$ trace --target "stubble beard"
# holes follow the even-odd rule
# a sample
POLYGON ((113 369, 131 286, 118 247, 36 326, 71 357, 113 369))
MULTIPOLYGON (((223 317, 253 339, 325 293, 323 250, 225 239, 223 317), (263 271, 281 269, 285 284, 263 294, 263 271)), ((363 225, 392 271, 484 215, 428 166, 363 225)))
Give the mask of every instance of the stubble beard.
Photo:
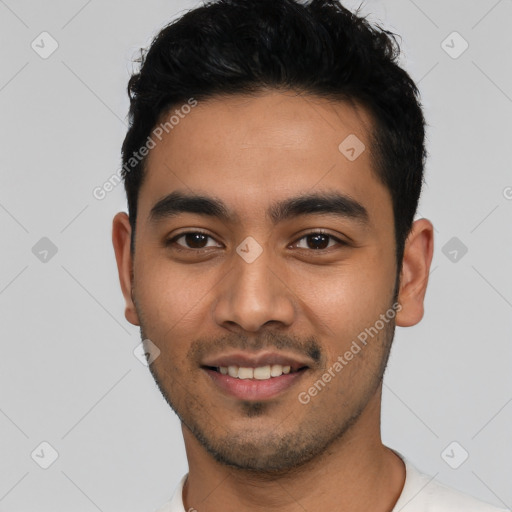
MULTIPOLYGON (((246 432, 226 432, 223 428, 221 414, 213 416, 193 393, 186 390, 184 383, 176 383, 170 372, 164 370, 154 363, 149 366, 152 376, 163 397, 182 422, 184 428, 188 429, 203 448, 220 464, 257 475, 262 478, 273 478, 304 470, 309 462, 322 456, 333 443, 341 440, 356 423, 372 398, 380 388, 388 360, 394 334, 395 324, 394 320, 386 324, 379 337, 370 343, 380 344, 379 351, 380 360, 376 371, 368 378, 365 388, 358 398, 357 403, 340 404, 351 412, 339 422, 315 422, 314 418, 307 419, 293 429, 280 433, 275 427, 268 432, 257 431, 256 436, 246 432), (181 400, 171 390, 178 389, 187 391, 181 400)), ((237 413, 247 418, 264 417, 272 406, 266 402, 242 401, 237 413)), ((146 339, 144 326, 141 321, 141 338, 146 339)), ((293 415, 285 419, 282 423, 293 421, 293 415)), ((322 393, 328 393, 330 389, 324 389, 322 393)))

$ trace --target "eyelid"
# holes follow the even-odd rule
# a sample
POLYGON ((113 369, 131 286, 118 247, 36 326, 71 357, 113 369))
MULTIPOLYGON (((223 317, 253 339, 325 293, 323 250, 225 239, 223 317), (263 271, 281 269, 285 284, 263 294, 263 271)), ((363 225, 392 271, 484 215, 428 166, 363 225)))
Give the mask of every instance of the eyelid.
MULTIPOLYGON (((174 235, 170 238, 166 238, 164 241, 164 245, 167 247, 175 243, 180 238, 186 235, 191 234, 202 234, 220 244, 211 234, 198 228, 199 229, 190 229, 186 231, 181 232, 174 235)), ((198 252, 211 249, 211 247, 207 247, 199 249, 194 249, 178 244, 177 244, 181 251, 182 250, 189 251, 198 252)))
MULTIPOLYGON (((321 235, 326 236, 338 243, 337 244, 342 246, 349 245, 349 243, 341 238, 321 228, 316 228, 304 233, 288 246, 289 247, 293 246, 308 236, 317 235, 321 235)), ((184 231, 176 234, 164 242, 165 246, 169 246, 174 243, 180 238, 188 234, 202 234, 220 244, 214 236, 203 230, 198 228, 198 229, 184 231)), ((213 247, 206 247, 198 249, 189 248, 183 245, 177 244, 181 250, 197 252, 211 249, 213 247)), ((329 249, 305 249, 301 248, 300 250, 319 253, 327 251, 329 249)))
MULTIPOLYGON (((302 234, 300 237, 295 240, 291 245, 295 245, 303 239, 308 236, 317 235, 321 235, 326 236, 335 241, 340 245, 344 246, 349 245, 349 242, 321 228, 317 228, 302 234)), ((310 252, 314 252, 319 253, 328 251, 326 249, 315 250, 313 249, 302 249, 310 252)))

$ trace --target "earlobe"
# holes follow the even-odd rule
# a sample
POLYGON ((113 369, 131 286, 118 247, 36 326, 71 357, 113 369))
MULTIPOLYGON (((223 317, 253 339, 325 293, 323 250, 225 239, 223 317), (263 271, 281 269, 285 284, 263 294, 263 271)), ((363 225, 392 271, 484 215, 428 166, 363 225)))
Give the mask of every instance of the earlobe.
POLYGON ((112 233, 112 240, 117 264, 120 283, 125 302, 125 318, 134 325, 138 326, 140 325, 133 298, 133 261, 130 248, 131 232, 131 227, 128 216, 125 212, 120 212, 113 218, 112 233))
POLYGON ((422 319, 424 312, 424 301, 433 253, 433 227, 431 222, 426 219, 419 219, 414 222, 405 244, 400 280, 398 299, 402 309, 396 314, 396 325, 404 327, 415 325, 422 319))

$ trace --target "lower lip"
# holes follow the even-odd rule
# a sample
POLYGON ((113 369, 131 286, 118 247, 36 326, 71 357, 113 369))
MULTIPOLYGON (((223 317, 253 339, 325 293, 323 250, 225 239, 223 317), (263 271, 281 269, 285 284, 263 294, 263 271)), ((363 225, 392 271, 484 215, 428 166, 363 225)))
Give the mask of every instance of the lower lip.
POLYGON ((308 370, 302 370, 263 380, 251 379, 242 379, 234 378, 228 375, 224 375, 214 370, 203 368, 217 386, 223 391, 236 398, 244 400, 263 400, 272 398, 292 387, 303 375, 308 370))

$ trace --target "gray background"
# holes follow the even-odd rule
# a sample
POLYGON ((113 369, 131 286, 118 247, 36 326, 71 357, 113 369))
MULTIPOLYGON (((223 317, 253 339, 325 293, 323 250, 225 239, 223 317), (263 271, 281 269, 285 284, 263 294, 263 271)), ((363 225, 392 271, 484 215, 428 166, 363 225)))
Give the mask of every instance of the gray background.
MULTIPOLYGON (((118 169, 120 148, 126 129, 127 98, 125 89, 138 48, 147 45, 160 27, 197 2, 147 0, 69 1, 0 0, 0 173, 0 223, 1 227, 0 278, 1 343, 0 374, 0 511, 151 511, 168 499, 187 467, 179 422, 163 400, 147 369, 132 353, 140 341, 139 332, 124 319, 124 309, 110 237, 112 215, 126 208, 123 188, 119 185, 100 202, 91 193, 118 169), (40 52, 52 49, 45 30, 58 42, 58 49, 45 60, 30 46, 34 40, 40 52), (39 465, 51 462, 51 450, 41 442, 48 442, 60 455, 47 470, 39 465), (57 247, 57 254, 43 253, 49 246, 45 236, 57 247)), ((511 342, 512 314, 512 163, 510 158, 512 105, 511 30, 512 4, 511 0, 391 0, 366 2, 363 10, 403 37, 404 65, 419 83, 429 125, 428 138, 429 159, 420 214, 432 220, 436 228, 436 245, 424 319, 418 326, 398 330, 385 382, 382 429, 384 440, 433 477, 499 506, 512 507, 512 346, 511 342), (464 42, 455 31, 470 45, 463 54, 464 42)), ((345 2, 351 8, 360 2, 345 2)))

